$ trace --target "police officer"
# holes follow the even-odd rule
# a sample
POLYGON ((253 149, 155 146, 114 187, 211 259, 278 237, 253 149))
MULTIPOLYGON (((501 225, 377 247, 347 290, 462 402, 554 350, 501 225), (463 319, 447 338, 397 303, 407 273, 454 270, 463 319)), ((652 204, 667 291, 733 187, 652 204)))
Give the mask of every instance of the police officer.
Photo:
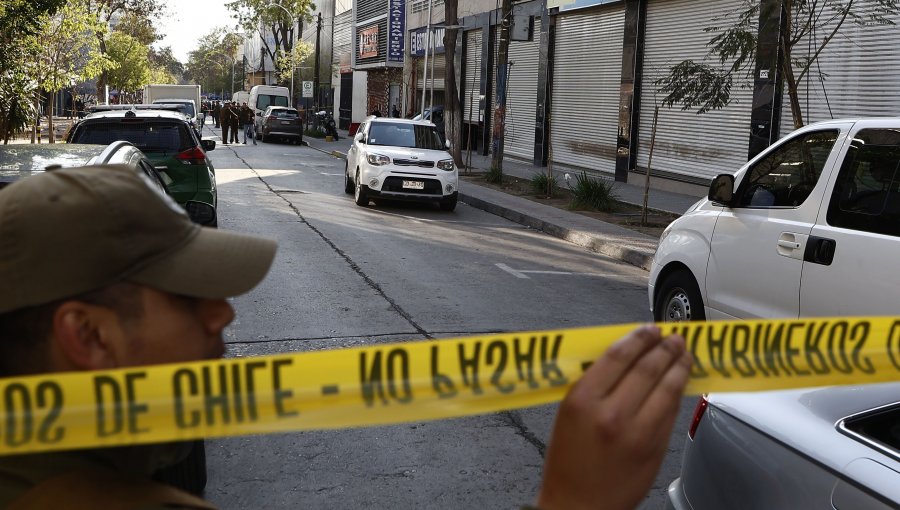
POLYGON ((231 112, 231 106, 229 102, 225 102, 220 112, 219 119, 222 131, 222 143, 225 145, 229 144, 230 141, 229 136, 229 132, 231 112))

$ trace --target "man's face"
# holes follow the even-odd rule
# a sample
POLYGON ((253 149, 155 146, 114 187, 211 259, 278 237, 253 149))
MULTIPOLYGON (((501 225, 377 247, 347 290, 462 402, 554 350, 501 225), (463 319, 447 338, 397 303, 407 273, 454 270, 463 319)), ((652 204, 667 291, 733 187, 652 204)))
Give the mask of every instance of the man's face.
POLYGON ((143 313, 140 317, 129 321, 120 322, 123 338, 121 354, 118 360, 119 366, 131 366, 211 359, 216 359, 224 355, 223 329, 234 319, 234 312, 230 304, 224 299, 206 299, 185 297, 142 286, 143 313))

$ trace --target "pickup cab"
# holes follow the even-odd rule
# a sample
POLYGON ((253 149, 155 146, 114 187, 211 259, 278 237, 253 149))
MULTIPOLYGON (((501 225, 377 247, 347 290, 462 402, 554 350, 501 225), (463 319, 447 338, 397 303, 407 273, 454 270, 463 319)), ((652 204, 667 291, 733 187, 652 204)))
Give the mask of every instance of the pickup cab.
POLYGON ((700 200, 663 232, 652 264, 648 288, 650 307, 656 321, 767 318, 794 318, 802 316, 895 315, 900 294, 900 165, 900 118, 834 120, 810 125, 786 136, 747 163, 735 174, 721 174, 711 182, 708 197, 700 200))

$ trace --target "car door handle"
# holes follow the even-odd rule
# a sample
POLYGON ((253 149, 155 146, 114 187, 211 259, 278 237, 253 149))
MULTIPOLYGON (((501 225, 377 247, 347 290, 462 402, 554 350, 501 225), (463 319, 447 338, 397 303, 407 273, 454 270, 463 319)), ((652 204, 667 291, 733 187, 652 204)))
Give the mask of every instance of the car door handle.
POLYGON ((803 253, 802 249, 809 235, 790 232, 781 232, 776 242, 776 250, 779 255, 799 260, 803 260, 803 253))
POLYGON ((780 247, 793 250, 799 249, 801 245, 795 241, 790 241, 782 239, 779 239, 777 244, 780 247))
POLYGON ((810 236, 804 255, 804 261, 829 266, 833 261, 836 248, 836 240, 814 236, 810 236))

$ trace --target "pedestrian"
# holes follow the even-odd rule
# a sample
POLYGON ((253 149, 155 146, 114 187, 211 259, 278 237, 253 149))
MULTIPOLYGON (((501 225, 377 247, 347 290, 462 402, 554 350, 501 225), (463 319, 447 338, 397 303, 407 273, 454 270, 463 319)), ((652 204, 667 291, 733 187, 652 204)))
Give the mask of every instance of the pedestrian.
POLYGON ((254 133, 254 114, 253 110, 249 108, 246 102, 243 102, 240 111, 243 133, 244 134, 243 143, 246 144, 248 135, 252 140, 254 145, 257 145, 254 133))
POLYGON ((229 128, 230 124, 231 108, 229 103, 225 102, 220 111, 220 115, 219 116, 222 133, 221 137, 223 145, 229 144, 229 128))
POLYGON ((214 127, 219 129, 220 123, 221 105, 219 101, 215 101, 213 107, 212 111, 212 115, 214 120, 214 127))
POLYGON ((235 144, 239 144, 238 134, 240 126, 240 107, 236 102, 232 102, 229 114, 229 127, 231 142, 235 144))
MULTIPOLYGON (((223 330, 235 317, 227 298, 246 293, 263 279, 275 257, 276 242, 255 236, 197 226, 170 198, 151 190, 138 175, 123 167, 111 166, 53 170, 14 182, 0 193, 0 252, 13 255, 0 258, 0 281, 16 283, 0 289, 0 377, 117 368, 217 358, 224 353, 223 330), (121 238, 131 239, 123 248, 121 238)), ((559 408, 548 449, 537 504, 542 508, 634 508, 645 496, 663 459, 690 368, 691 357, 681 337, 662 337, 659 328, 647 325, 628 334, 590 367, 568 393, 559 408)), ((152 469, 172 463, 182 446, 181 442, 140 446, 101 448, 0 457, 0 506, 22 508, 67 508, 75 486, 80 507, 107 508, 212 508, 208 503, 176 489, 149 480, 152 469)))

